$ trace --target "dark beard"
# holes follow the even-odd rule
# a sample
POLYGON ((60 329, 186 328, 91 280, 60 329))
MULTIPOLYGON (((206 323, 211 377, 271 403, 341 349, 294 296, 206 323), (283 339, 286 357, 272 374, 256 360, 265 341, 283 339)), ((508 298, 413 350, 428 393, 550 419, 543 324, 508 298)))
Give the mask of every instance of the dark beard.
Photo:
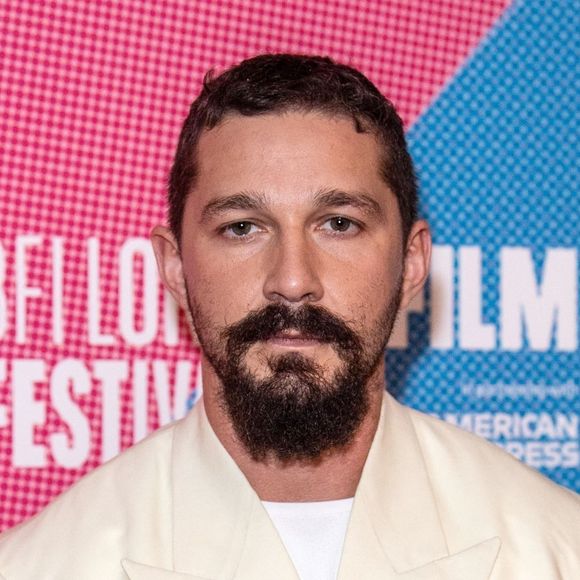
POLYGON ((283 461, 316 459, 329 450, 346 446, 351 442, 369 407, 368 381, 380 363, 399 307, 400 293, 398 288, 395 296, 387 306, 380 321, 371 333, 366 349, 362 340, 347 324, 323 307, 307 304, 295 310, 282 303, 271 304, 260 310, 250 312, 244 319, 223 329, 220 343, 226 345, 224 354, 206 339, 199 309, 190 308, 204 353, 220 380, 222 388, 220 395, 222 406, 228 415, 238 437, 253 459, 261 462, 271 456, 283 461), (343 363, 331 378, 325 379, 321 368, 316 362, 296 351, 267 357, 267 363, 271 373, 267 378, 259 379, 248 370, 243 360, 250 347, 257 342, 268 340, 283 330, 298 330, 301 334, 332 345, 343 363))

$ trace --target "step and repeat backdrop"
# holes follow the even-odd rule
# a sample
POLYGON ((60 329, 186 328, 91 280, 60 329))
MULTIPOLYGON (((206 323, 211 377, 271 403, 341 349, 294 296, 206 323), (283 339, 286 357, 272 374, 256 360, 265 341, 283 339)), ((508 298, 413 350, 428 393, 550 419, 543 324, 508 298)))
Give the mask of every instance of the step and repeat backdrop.
POLYGON ((578 313, 578 278, 577 105, 577 18, 572 1, 507 0, 324 0, 250 1, 154 0, 0 1, 0 531, 32 515, 83 475, 165 423, 183 416, 200 395, 198 352, 192 348, 181 316, 161 288, 148 238, 152 226, 165 220, 165 183, 181 123, 207 69, 221 69, 263 51, 325 54, 363 70, 396 105, 404 118, 421 182, 422 212, 432 224, 435 244, 430 284, 400 319, 387 354, 389 388, 401 400, 487 438, 560 483, 580 492, 578 313))

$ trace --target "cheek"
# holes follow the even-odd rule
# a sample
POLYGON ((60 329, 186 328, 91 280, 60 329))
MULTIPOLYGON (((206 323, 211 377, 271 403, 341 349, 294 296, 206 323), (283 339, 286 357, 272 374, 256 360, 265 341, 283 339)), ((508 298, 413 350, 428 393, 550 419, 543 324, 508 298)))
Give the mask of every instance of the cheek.
POLYGON ((359 313, 366 313, 370 316, 373 312, 382 310, 392 297, 399 286, 402 274, 402 264, 398 256, 387 256, 384 251, 373 256, 361 254, 360 259, 351 261, 347 267, 335 268, 327 270, 327 293, 329 298, 335 306, 348 315, 355 316, 354 308, 359 313))
POLYGON ((184 273, 191 299, 199 305, 203 305, 203 316, 215 326, 224 326, 239 321, 252 308, 251 299, 255 292, 250 283, 251 275, 246 271, 226 266, 217 260, 199 259, 191 259, 184 267, 184 273))

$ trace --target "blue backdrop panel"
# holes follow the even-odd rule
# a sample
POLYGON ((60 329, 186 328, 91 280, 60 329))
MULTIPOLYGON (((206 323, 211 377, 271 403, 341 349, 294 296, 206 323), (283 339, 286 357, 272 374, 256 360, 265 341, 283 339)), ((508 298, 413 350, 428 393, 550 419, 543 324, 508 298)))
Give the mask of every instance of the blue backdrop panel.
MULTIPOLYGON (((557 481, 580 492, 580 472, 578 464, 578 436, 580 365, 577 351, 569 347, 578 336, 578 276, 577 245, 579 239, 577 177, 577 4, 531 0, 514 4, 444 91, 413 127, 408 135, 420 178, 424 214, 432 225, 435 245, 451 247, 454 277, 454 339, 449 348, 435 348, 429 340, 434 288, 427 288, 424 310, 409 315, 409 348, 388 353, 388 379, 392 390, 409 405, 445 418, 493 439, 557 481), (557 303, 549 343, 544 347, 534 344, 523 316, 522 323, 523 344, 514 350, 502 342, 502 276, 506 274, 500 266, 502 252, 519 247, 530 253, 539 294, 560 275, 562 301, 557 303), (458 265, 460 248, 479 248, 481 256, 481 319, 494 338, 494 347, 467 349, 460 346, 458 294, 461 272, 458 265), (563 339, 564 327, 556 311, 565 306, 572 315, 574 339, 563 339), (552 270, 546 269, 547 255, 555 250, 565 257, 566 271, 558 271, 560 262, 554 261, 552 270)), ((523 280, 520 292, 530 291, 529 281, 523 280)))

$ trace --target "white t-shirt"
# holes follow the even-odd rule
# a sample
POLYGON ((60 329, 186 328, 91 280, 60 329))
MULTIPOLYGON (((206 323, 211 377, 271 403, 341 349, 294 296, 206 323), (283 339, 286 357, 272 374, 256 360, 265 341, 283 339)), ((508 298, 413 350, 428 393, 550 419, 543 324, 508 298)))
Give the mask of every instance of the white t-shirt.
POLYGON ((277 530, 292 560, 301 580, 336 580, 352 505, 353 498, 329 501, 295 503, 287 502, 262 502, 277 530))

